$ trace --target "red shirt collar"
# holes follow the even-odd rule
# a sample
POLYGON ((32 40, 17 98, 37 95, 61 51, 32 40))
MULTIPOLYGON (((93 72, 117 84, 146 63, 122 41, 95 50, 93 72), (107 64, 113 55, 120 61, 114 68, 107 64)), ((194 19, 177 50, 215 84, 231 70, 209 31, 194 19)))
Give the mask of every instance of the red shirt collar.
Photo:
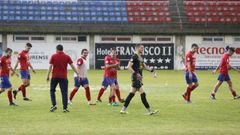
POLYGON ((64 52, 60 51, 55 52, 58 54, 64 54, 64 52))

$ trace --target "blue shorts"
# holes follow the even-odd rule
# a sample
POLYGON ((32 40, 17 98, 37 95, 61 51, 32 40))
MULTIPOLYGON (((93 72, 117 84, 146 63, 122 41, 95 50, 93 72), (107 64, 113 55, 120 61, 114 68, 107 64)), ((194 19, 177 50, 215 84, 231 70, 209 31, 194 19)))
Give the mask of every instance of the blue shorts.
POLYGON ((21 77, 21 79, 26 79, 30 80, 30 74, 28 70, 22 70, 20 71, 21 77))
POLYGON ((222 81, 220 82, 226 81, 230 81, 231 80, 229 75, 227 74, 219 74, 218 79, 218 81, 222 81))
POLYGON ((89 84, 89 82, 87 78, 83 78, 79 80, 78 81, 78 77, 74 77, 74 86, 78 88, 81 87, 79 86, 85 87, 83 86, 89 84))
POLYGON ((12 87, 12 85, 9 80, 9 77, 7 76, 1 76, 1 88, 5 90, 6 89, 8 89, 12 87))
POLYGON ((192 79, 189 78, 189 72, 186 72, 185 75, 186 83, 188 84, 197 83, 198 81, 197 77, 194 72, 193 74, 192 72, 192 79))
POLYGON ((106 89, 108 86, 112 86, 113 84, 118 85, 118 82, 116 78, 104 77, 104 79, 102 83, 102 87, 103 85, 106 89))

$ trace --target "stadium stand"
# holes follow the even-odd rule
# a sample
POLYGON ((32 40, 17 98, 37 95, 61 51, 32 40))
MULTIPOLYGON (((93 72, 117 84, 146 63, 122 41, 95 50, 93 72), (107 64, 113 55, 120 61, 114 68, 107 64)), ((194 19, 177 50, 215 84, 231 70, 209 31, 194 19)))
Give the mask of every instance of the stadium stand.
POLYGON ((240 23, 240 1, 232 0, 222 0, 214 1, 196 0, 184 0, 184 4, 185 8, 189 23, 234 23, 240 23))
POLYGON ((17 32, 56 33, 62 32, 63 33, 94 33, 141 34, 151 34, 155 33, 160 34, 194 33, 198 34, 203 33, 221 33, 228 32, 233 34, 240 33, 240 2, 235 0, 153 0, 91 0, 75 0, 71 1, 35 0, 0 0, 0 32, 17 32))

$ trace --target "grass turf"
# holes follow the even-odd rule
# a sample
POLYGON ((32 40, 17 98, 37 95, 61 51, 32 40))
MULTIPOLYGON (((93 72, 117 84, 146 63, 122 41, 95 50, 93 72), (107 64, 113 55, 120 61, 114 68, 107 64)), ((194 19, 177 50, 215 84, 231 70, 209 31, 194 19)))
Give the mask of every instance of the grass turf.
MULTIPOLYGON (((216 96, 218 100, 214 101, 209 100, 210 93, 216 81, 217 75, 211 75, 210 71, 197 71, 200 84, 199 88, 192 93, 192 104, 186 104, 180 95, 185 91, 185 83, 183 71, 158 71, 158 78, 154 79, 150 73, 144 71, 144 86, 150 106, 154 109, 159 109, 159 114, 152 116, 144 116, 145 108, 141 102, 139 94, 135 95, 128 109, 129 114, 125 115, 118 114, 122 106, 117 107, 107 106, 107 98, 109 94, 109 90, 106 91, 103 97, 103 102, 94 106, 88 106, 86 102, 85 93, 81 87, 73 100, 73 105, 69 106, 70 113, 66 114, 62 112, 62 106, 59 88, 56 93, 57 95, 58 110, 53 113, 48 112, 50 107, 49 84, 45 80, 46 70, 41 70, 35 75, 32 74, 31 86, 27 90, 27 95, 34 100, 30 102, 23 101, 21 93, 19 93, 16 102, 19 106, 15 107, 8 107, 7 92, 0 95, 0 135, 88 135, 121 135, 125 134, 130 135, 154 135, 158 134, 183 135, 199 134, 220 135, 239 135, 240 131, 240 101, 233 99, 228 89, 227 84, 223 84, 216 96)), ((103 71, 97 70, 90 70, 89 77, 92 99, 95 101, 98 91, 101 86, 103 71)), ((121 90, 122 97, 126 98, 130 87, 130 73, 126 71, 119 71, 119 83, 121 90)), ((236 72, 230 72, 234 87, 240 92, 239 78, 240 74, 236 72)), ((20 78, 12 77, 11 80, 14 88, 17 88, 21 82, 20 78)), ((69 72, 69 93, 73 86, 72 72, 69 72)))

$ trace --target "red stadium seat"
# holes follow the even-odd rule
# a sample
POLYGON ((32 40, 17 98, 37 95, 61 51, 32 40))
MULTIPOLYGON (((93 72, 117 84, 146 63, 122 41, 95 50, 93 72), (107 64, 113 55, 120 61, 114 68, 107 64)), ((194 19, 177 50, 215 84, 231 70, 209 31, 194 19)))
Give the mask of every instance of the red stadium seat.
POLYGON ((186 15, 188 18, 189 23, 234 23, 239 23, 240 9, 240 1, 236 0, 220 0, 216 1, 206 0, 184 0, 184 7, 186 14, 186 15))
POLYGON ((170 14, 169 7, 169 0, 147 0, 143 1, 133 0, 129 0, 127 1, 126 2, 127 10, 129 18, 129 22, 134 23, 134 22, 141 23, 149 23, 153 22, 160 23, 158 22, 164 23, 171 22, 172 20, 170 14))

